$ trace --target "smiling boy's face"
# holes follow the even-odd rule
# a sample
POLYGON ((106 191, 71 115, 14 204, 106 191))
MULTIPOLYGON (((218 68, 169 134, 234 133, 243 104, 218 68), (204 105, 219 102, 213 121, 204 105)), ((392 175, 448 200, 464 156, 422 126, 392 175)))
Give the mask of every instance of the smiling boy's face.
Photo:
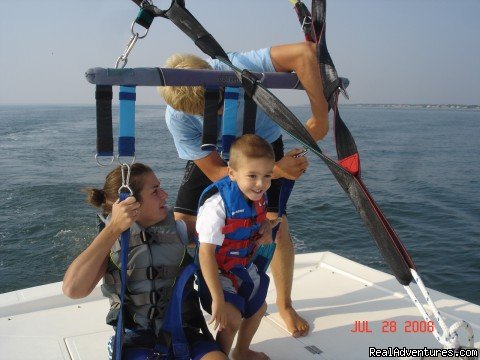
POLYGON ((231 180, 236 182, 239 188, 246 198, 253 201, 257 201, 261 199, 264 193, 268 190, 271 185, 271 181, 273 173, 273 168, 275 163, 272 159, 266 158, 253 158, 242 157, 237 163, 237 169, 229 168, 229 176, 231 180))

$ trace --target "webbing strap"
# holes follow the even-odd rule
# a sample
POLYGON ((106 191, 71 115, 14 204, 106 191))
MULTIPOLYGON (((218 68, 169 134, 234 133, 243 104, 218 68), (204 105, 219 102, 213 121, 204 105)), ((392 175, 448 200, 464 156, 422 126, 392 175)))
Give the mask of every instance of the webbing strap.
POLYGON ((167 307, 163 320, 162 329, 170 333, 172 342, 172 348, 175 359, 182 360, 189 360, 190 356, 188 344, 183 328, 182 321, 182 305, 183 301, 189 294, 189 290, 186 285, 188 281, 198 269, 198 266, 194 263, 190 263, 183 271, 176 281, 172 296, 167 307))
MULTIPOLYGON (((281 225, 280 221, 272 230, 272 236, 273 242, 270 244, 265 244, 260 246, 256 249, 255 253, 252 257, 251 262, 253 262, 261 272, 266 272, 269 266, 274 254, 276 248, 276 244, 275 242, 277 233, 281 225)), ((285 213, 288 200, 294 187, 295 181, 284 178, 282 180, 282 184, 279 196, 278 211, 278 218, 282 218, 285 213)))
POLYGON ((119 99, 120 108, 119 115, 119 128, 118 151, 118 156, 121 157, 127 156, 128 157, 135 157, 135 112, 136 90, 136 86, 120 86, 119 99))
POLYGON ((245 91, 244 96, 244 106, 243 129, 243 134, 254 134, 255 132, 256 121, 257 105, 253 99, 245 91))
POLYGON ((312 36, 312 23, 311 14, 310 12, 304 3, 300 1, 296 1, 294 5, 294 8, 297 14, 297 16, 300 22, 305 38, 306 41, 315 41, 313 37, 312 36))
POLYGON ((149 11, 145 9, 140 9, 136 19, 135 20, 136 23, 142 26, 146 29, 149 29, 154 19, 154 15, 149 11))
POLYGON ((224 93, 224 106, 222 118, 222 158, 228 161, 229 157, 230 147, 233 142, 236 138, 237 134, 237 120, 239 104, 239 87, 226 87, 224 93))
POLYGON ((228 56, 220 45, 211 34, 208 33, 205 29, 189 11, 185 8, 185 4, 183 0, 173 0, 170 8, 159 15, 169 19, 188 36, 192 39, 197 46, 206 54, 213 58, 220 58, 228 59, 228 56))
POLYGON ((203 117, 203 123, 202 142, 201 149, 205 151, 211 151, 216 150, 217 146, 218 128, 218 110, 219 96, 220 96, 218 87, 205 87, 205 101, 203 117))
MULTIPOLYGON (((360 161, 357 148, 352 135, 340 116, 338 108, 338 99, 340 91, 345 94, 344 82, 339 78, 326 44, 326 0, 312 0, 312 27, 313 37, 317 43, 317 57, 322 78, 324 95, 329 105, 334 111, 334 134, 339 166, 350 174, 351 178, 345 176, 346 180, 338 180, 351 199, 376 243, 385 260, 394 273, 397 279, 402 285, 406 285, 413 280, 410 269, 416 269, 413 261, 404 246, 376 203, 361 179, 360 161)), ((332 165, 327 164, 337 178, 343 178, 332 165)))
MULTIPOLYGON (((113 357, 117 360, 121 360, 124 333, 125 297, 127 277, 127 273, 128 253, 129 247, 130 229, 127 229, 122 233, 120 243, 121 241, 121 281, 120 304, 120 308, 117 323, 115 330, 115 341, 114 352, 113 357)), ((124 192, 120 192, 119 197, 120 201, 125 200, 131 194, 124 192)))
POLYGON ((97 136, 97 156, 113 156, 113 139, 112 116, 112 86, 97 85, 95 93, 96 105, 96 114, 97 136))

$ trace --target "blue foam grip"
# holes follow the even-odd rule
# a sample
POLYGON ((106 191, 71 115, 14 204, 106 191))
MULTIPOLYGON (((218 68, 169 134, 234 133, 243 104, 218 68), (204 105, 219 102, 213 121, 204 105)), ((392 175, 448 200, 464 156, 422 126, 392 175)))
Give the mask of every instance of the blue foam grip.
POLYGON ((222 135, 222 154, 226 155, 229 154, 230 148, 232 143, 235 141, 236 137, 235 135, 224 135, 226 134, 222 135))
POLYGON ((119 137, 118 142, 118 152, 119 156, 134 156, 135 154, 135 138, 133 137, 119 137))
POLYGON ((119 156, 135 156, 135 114, 136 86, 120 86, 119 98, 120 102, 119 125, 119 131, 118 150, 119 156))

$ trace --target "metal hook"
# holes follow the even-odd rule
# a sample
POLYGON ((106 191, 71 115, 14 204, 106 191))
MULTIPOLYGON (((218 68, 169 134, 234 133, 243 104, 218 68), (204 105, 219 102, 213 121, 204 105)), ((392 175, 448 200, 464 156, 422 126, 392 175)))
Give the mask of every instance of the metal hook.
POLYGON ((131 169, 129 164, 123 163, 122 165, 121 163, 121 168, 122 184, 118 190, 119 195, 121 193, 123 189, 127 189, 130 195, 133 195, 133 192, 129 185, 130 179, 131 169), (125 168, 126 170, 126 175, 125 172, 125 168))
POLYGON ((130 53, 139 37, 138 33, 132 36, 127 44, 127 46, 125 52, 117 59, 116 64, 116 69, 120 68, 120 70, 124 68, 128 61, 128 56, 130 53), (123 61, 123 63, 121 67, 119 67, 121 61, 123 61))

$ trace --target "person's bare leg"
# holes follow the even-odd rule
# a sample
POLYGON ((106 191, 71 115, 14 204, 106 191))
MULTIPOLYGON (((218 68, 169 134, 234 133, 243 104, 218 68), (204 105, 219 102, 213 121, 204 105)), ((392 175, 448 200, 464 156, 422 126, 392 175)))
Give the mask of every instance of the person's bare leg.
MULTIPOLYGON (((281 225, 276 237, 276 249, 271 264, 271 269, 276 289, 277 296, 276 303, 278 307, 280 315, 285 323, 288 330, 294 337, 307 336, 309 329, 309 323, 297 313, 292 306, 291 294, 293 281, 294 259, 294 246, 289 231, 287 217, 283 216, 281 225)), ((274 219, 277 217, 277 213, 268 213, 268 219, 274 219)))
POLYGON ((256 352, 250 349, 250 347, 253 337, 255 334, 266 311, 267 305, 265 302, 262 306, 254 315, 247 319, 243 319, 239 329, 238 334, 236 345, 232 352, 231 358, 234 360, 268 360, 269 358, 265 353, 261 352, 256 352))
POLYGON ((231 350, 235 335, 236 335, 241 325, 242 321, 242 317, 240 311, 234 306, 230 303, 226 302, 228 317, 227 325, 222 331, 218 331, 216 336, 216 340, 222 351, 228 356, 231 350))

